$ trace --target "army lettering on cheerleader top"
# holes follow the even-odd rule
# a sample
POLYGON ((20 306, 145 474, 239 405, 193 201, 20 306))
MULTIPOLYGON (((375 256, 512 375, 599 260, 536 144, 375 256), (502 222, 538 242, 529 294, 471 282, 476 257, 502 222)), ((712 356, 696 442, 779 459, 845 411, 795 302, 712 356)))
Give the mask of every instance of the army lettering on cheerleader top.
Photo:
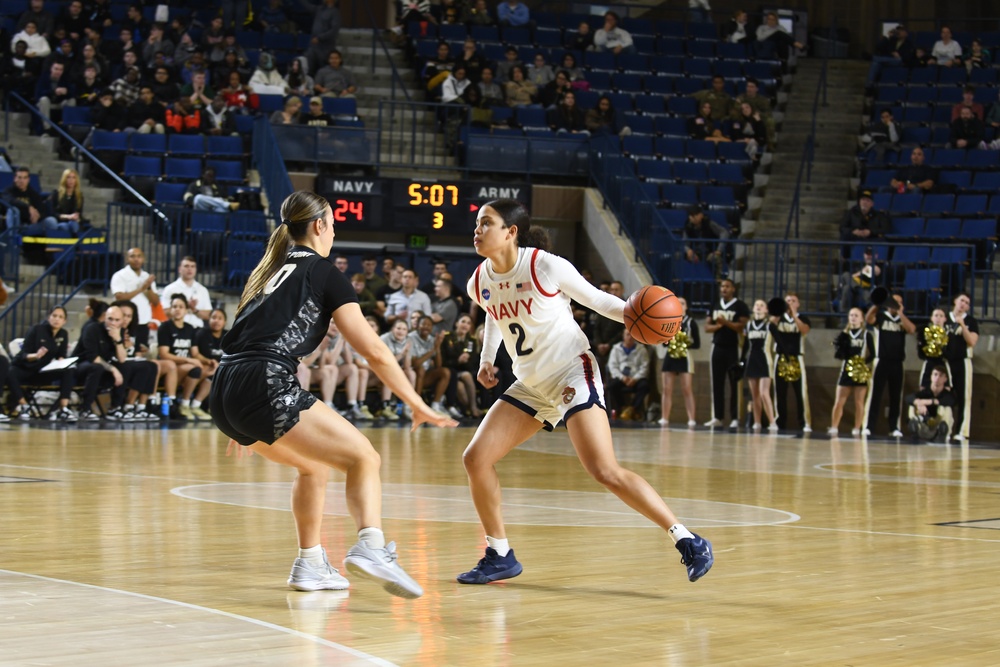
MULTIPOLYGON (((750 319, 750 310, 746 304, 737 298, 734 298, 728 302, 719 301, 708 317, 709 322, 715 322, 720 316, 731 323, 743 318, 750 319)), ((727 327, 723 327, 713 333, 713 345, 717 347, 727 347, 738 348, 740 344, 740 334, 727 327)))
MULTIPOLYGON (((786 312, 772 328, 772 333, 775 341, 776 351, 778 355, 800 356, 804 353, 803 336, 794 318, 786 312)), ((811 322, 808 316, 800 315, 799 319, 804 324, 811 327, 811 322)))
POLYGON ((223 338, 222 347, 226 354, 255 351, 278 353, 296 360, 311 353, 319 346, 326 334, 332 313, 345 304, 358 302, 357 296, 348 278, 327 259, 308 247, 296 246, 289 251, 285 264, 274 274, 261 293, 241 311, 228 334, 223 338))
POLYGON ((872 330, 875 346, 875 354, 880 360, 893 361, 905 361, 906 332, 901 321, 901 315, 895 315, 885 310, 880 310, 875 317, 875 323, 872 330))
MULTIPOLYGON (((960 361, 967 358, 973 358, 973 347, 968 345, 962 333, 962 326, 955 318, 953 313, 949 312, 944 327, 948 335, 948 343, 942 356, 949 361, 960 361)), ((964 321, 966 326, 970 332, 979 334, 978 321, 970 314, 966 314, 964 321)))

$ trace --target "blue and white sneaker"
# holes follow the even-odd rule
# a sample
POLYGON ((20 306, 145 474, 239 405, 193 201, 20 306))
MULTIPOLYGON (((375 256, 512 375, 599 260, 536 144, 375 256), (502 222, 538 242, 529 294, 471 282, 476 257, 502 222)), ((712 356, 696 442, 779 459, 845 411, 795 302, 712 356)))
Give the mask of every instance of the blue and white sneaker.
POLYGON ((681 563, 687 567, 687 573, 690 582, 695 582, 707 573, 712 567, 714 559, 711 542, 695 534, 693 538, 683 538, 674 545, 681 554, 681 563))
POLYGON ((457 582, 465 584, 483 584, 515 577, 522 573, 523 567, 516 559, 511 549, 506 556, 501 557, 496 550, 491 547, 487 547, 484 556, 473 569, 457 576, 457 582))

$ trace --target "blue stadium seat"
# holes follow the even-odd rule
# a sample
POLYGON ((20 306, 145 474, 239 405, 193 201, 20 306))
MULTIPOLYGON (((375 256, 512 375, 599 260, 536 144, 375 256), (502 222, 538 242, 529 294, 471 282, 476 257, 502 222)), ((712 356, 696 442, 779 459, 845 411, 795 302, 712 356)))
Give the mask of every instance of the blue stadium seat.
POLYGON ((242 138, 235 136, 206 136, 206 154, 212 157, 229 157, 242 158, 244 154, 242 138))
POLYGON ((687 58, 684 64, 684 73, 692 77, 697 77, 710 78, 712 75, 712 61, 708 59, 698 58, 687 58))
POLYGON ((629 73, 649 74, 650 70, 650 66, 649 57, 643 54, 629 54, 623 53, 618 56, 617 64, 624 72, 629 73))
POLYGON ((659 95, 663 96, 672 95, 674 91, 674 78, 667 76, 645 76, 644 83, 647 93, 659 95))
POLYGON ((608 95, 614 108, 621 113, 633 110, 633 102, 632 95, 628 93, 614 93, 608 93, 608 95))
MULTIPOLYGON (((438 26, 438 38, 446 41, 464 41, 467 35, 467 27, 463 24, 442 24, 438 26)), ((516 42, 520 43, 524 42, 516 42)))
POLYGON ((739 206, 732 187, 728 186, 702 186, 699 191, 702 202, 702 204, 712 209, 735 209, 739 206))
POLYGON ((76 107, 65 107, 62 111, 62 119, 61 124, 64 126, 72 126, 76 125, 83 126, 92 126, 91 113, 91 107, 85 106, 78 106, 76 107))
POLYGON ((357 117, 357 104, 355 98, 323 97, 323 111, 335 117, 340 116, 357 117))
POLYGON ((163 174, 160 157, 144 157, 129 155, 125 157, 123 174, 127 177, 134 176, 158 178, 163 174))
POLYGON ((515 108, 515 117, 517 123, 526 128, 530 127, 535 128, 541 127, 548 128, 548 124, 546 121, 546 110, 541 108, 525 106, 515 108))
POLYGON ((698 196, 698 188, 693 185, 666 184, 661 189, 661 193, 664 201, 668 202, 674 207, 686 207, 701 203, 698 196))
POLYGON ((658 37, 656 48, 658 54, 666 56, 684 56, 685 52, 683 42, 674 36, 662 34, 658 37))
POLYGON ((932 155, 926 161, 927 164, 940 168, 946 168, 961 167, 966 165, 967 151, 963 149, 935 149, 932 155))
POLYGON ((227 259, 226 270, 226 282, 231 287, 243 287, 254 269, 264 255, 265 241, 255 240, 231 239, 227 242, 226 255, 227 259))
POLYGON ((254 31, 238 31, 235 36, 237 44, 245 49, 258 49, 262 48, 262 34, 254 31))
POLYGON ((952 87, 939 87, 938 102, 940 103, 952 105, 956 104, 962 100, 963 94, 963 88, 960 86, 956 86, 952 87))
POLYGON ((938 81, 939 86, 961 86, 965 84, 967 79, 967 73, 965 67, 944 67, 939 70, 938 81))
POLYGON ((983 169, 996 170, 1000 165, 1000 151, 990 150, 970 150, 966 156, 965 165, 972 169, 978 170, 983 169))
POLYGON ((724 77, 728 81, 735 81, 743 79, 742 68, 742 63, 737 61, 718 60, 713 63, 713 74, 724 77))
POLYGON ((648 181, 669 182, 673 180, 672 171, 672 165, 670 162, 658 160, 639 160, 637 163, 637 171, 640 178, 648 181))
POLYGON ((938 101, 939 89, 934 87, 913 87, 908 89, 904 88, 900 90, 906 90, 906 102, 909 104, 931 104, 938 101))
POLYGON ((621 92, 636 93, 643 93, 644 91, 642 75, 631 73, 615 73, 611 78, 612 88, 621 92))
POLYGON ((266 32, 262 34, 261 48, 270 51, 293 51, 297 49, 297 35, 290 33, 270 32, 266 32))
POLYGON ((678 76, 683 73, 683 59, 677 57, 660 55, 662 56, 653 56, 649 62, 653 71, 660 75, 667 75, 678 76))
POLYGON ((988 197, 984 194, 962 194, 957 196, 954 208, 954 214, 958 216, 967 217, 979 217, 984 216, 988 208, 988 197))
POLYGON ((188 185, 184 183, 173 183, 159 182, 155 184, 154 195, 154 201, 159 204, 183 204, 183 196, 188 185))
MULTIPOLYGON (((655 141, 655 147, 656 153, 668 159, 675 160, 682 160, 686 158, 686 140, 678 137, 665 136, 663 137, 657 137, 655 141)), ((658 128, 659 130, 659 123, 657 123, 658 128)))
MULTIPOLYGON (((864 261, 864 251, 866 247, 860 244, 856 245, 852 245, 851 248, 850 261, 855 263, 864 261)), ((873 244, 871 247, 876 259, 884 259, 889 257, 889 245, 881 244, 873 244)))
POLYGON ((903 214, 920 212, 921 207, 922 195, 918 194, 896 194, 892 196, 892 202, 889 209, 890 213, 903 214))
POLYGON ((630 128, 633 134, 647 134, 651 135, 656 133, 653 117, 640 115, 633 113, 625 113, 622 120, 622 124, 630 128))
POLYGON ((932 128, 931 146, 946 146, 950 140, 950 128, 945 126, 937 126, 932 128))
POLYGON ((658 95, 636 95, 633 99, 635 110, 646 114, 661 115, 665 113, 664 101, 662 96, 658 95))
POLYGON ((902 132, 901 143, 906 144, 926 145, 930 143, 932 133, 930 128, 926 127, 904 127, 902 132))
POLYGON ((905 265, 926 264, 930 257, 930 248, 927 246, 896 246, 893 251, 892 262, 899 265, 905 265))
POLYGON ((997 236, 997 223, 995 219, 990 219, 983 218, 979 219, 970 219, 963 222, 958 238, 963 239, 979 240, 986 239, 995 239, 997 236))
POLYGON ((584 53, 583 64, 586 68, 593 70, 615 71, 617 67, 614 54, 610 52, 588 51, 584 53))
POLYGON ((136 132, 130 134, 129 147, 131 153, 139 155, 151 155, 162 156, 166 153, 167 141, 166 135, 152 133, 144 134, 136 132))
POLYGON ((655 156, 654 142, 653 137, 649 135, 642 135, 634 134, 622 138, 622 149, 627 155, 634 156, 655 156))
POLYGON ((926 194, 923 199, 921 211, 925 217, 946 213, 951 213, 954 209, 954 196, 947 194, 926 194))
POLYGON ((585 73, 584 78, 590 85, 591 89, 603 91, 609 91, 611 88, 611 72, 603 70, 590 70, 585 73))
POLYGON ((284 97, 280 95, 263 94, 258 96, 259 101, 258 112, 265 115, 269 115, 275 111, 281 111, 284 107, 284 97))
POLYGON ((686 36, 685 24, 681 21, 667 20, 659 20, 654 22, 656 33, 665 38, 669 38, 675 40, 686 36))
POLYGON ((201 156, 205 154, 205 140, 203 135, 169 134, 167 153, 171 155, 201 156))
POLYGON ((746 49, 743 43, 720 42, 717 46, 718 57, 725 60, 741 61, 746 59, 746 49))
POLYGON ((127 143, 128 137, 126 133, 101 130, 96 130, 91 137, 91 149, 95 152, 116 152, 125 153, 128 147, 127 143))
POLYGON ((244 238, 256 238, 267 237, 270 231, 265 215, 262 211, 245 211, 239 210, 230 214, 229 225, 229 230, 232 235, 244 238))
POLYGON ((748 166, 751 162, 751 158, 746 152, 744 144, 732 142, 722 142, 717 145, 718 158, 728 163, 741 164, 748 166))
POLYGON ((905 67, 886 67, 881 69, 878 81, 879 85, 902 85, 906 83, 909 75, 909 69, 905 67))
POLYGON ((694 58, 699 58, 712 59, 716 58, 716 50, 714 42, 697 40, 689 40, 686 45, 687 56, 694 58))
POLYGON ((686 210, 681 208, 673 208, 671 209, 658 209, 658 218, 663 221, 669 229, 676 231, 682 231, 687 222, 688 215, 686 210))
POLYGON ((924 238, 929 239, 954 239, 959 236, 961 229, 961 220, 954 218, 934 218, 927 220, 924 232, 924 238))
POLYGON ((943 68, 931 67, 913 68, 910 72, 909 82, 911 85, 918 84, 926 85, 929 84, 933 84, 937 82, 938 70, 943 68))
POLYGON ((965 247, 944 245, 946 246, 934 246, 930 253, 929 264, 947 264, 951 265, 962 264, 969 262, 969 249, 965 247))
POLYGON ((668 137, 686 138, 688 135, 686 118, 677 117, 657 117, 654 121, 656 131, 668 137))
POLYGON ((709 177, 712 183, 724 185, 746 185, 748 181, 741 165, 733 164, 716 163, 708 165, 709 177))
POLYGON ((503 27, 501 36, 503 43, 514 45, 530 45, 532 41, 529 28, 513 27, 503 27))
POLYGON ((991 87, 996 85, 997 81, 997 70, 992 68, 977 68, 972 70, 970 74, 969 83, 974 85, 991 87))
POLYGON ((497 43, 501 42, 499 28, 495 26, 475 25, 471 25, 469 35, 478 43, 497 43))
POLYGON ((716 142, 691 140, 686 143, 687 154, 689 158, 708 163, 714 163, 718 158, 716 142))
POLYGON ((925 222, 924 218, 907 218, 899 217, 891 219, 890 226, 890 230, 886 237, 891 239, 910 240, 923 237, 925 222))
POLYGON ((255 120, 254 116, 240 114, 235 116, 236 126, 237 132, 242 136, 248 136, 252 134, 253 130, 253 125, 255 120))
POLYGON ((708 167, 706 164, 698 162, 676 162, 673 168, 673 176, 678 183, 695 184, 706 184, 710 182, 708 167))
POLYGON ((863 189, 876 190, 885 187, 889 187, 892 178, 895 172, 891 170, 869 169, 862 184, 863 189))
POLYGON ((697 112, 697 100, 687 97, 671 97, 667 102, 667 111, 672 114, 679 116, 689 117, 694 116, 697 112))
POLYGON ((164 178, 171 180, 190 182, 200 178, 202 173, 202 163, 201 159, 168 157, 165 161, 164 166, 164 178))
POLYGON ((904 108, 902 117, 900 121, 905 124, 929 124, 932 120, 932 109, 928 106, 909 106, 904 108))
POLYGON ((633 35, 633 44, 639 54, 646 55, 651 55, 656 53, 656 37, 653 35, 633 35))
POLYGON ((246 180, 243 164, 241 161, 222 160, 207 160, 205 166, 214 168, 216 172, 216 180, 223 184, 241 183, 246 180))

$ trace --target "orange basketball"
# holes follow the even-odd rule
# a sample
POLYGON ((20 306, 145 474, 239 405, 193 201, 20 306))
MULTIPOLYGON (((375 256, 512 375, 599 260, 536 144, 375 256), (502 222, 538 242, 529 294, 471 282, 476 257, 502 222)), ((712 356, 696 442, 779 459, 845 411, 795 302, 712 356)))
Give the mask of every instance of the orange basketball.
POLYGON ((681 322, 683 318, 683 308, 678 298, 669 290, 660 286, 652 285, 641 288, 630 296, 626 303, 624 311, 624 323, 631 335, 640 343, 652 345, 670 341, 680 329, 681 322))

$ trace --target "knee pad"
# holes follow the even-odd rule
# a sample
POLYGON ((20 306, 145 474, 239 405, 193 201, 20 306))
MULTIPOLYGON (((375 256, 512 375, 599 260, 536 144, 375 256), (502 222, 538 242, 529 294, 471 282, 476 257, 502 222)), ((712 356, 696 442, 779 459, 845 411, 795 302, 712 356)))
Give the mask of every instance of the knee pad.
POLYGON ((202 374, 202 367, 196 367, 189 371, 187 377, 197 379, 201 378, 202 374))

